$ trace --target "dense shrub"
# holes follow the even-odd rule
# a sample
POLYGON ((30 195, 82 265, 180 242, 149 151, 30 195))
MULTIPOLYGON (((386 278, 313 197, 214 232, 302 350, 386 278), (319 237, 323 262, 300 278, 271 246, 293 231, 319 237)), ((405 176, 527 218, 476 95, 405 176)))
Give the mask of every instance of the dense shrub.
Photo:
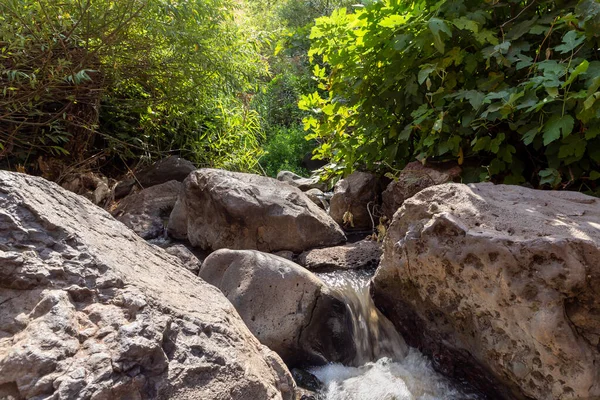
POLYGON ((268 176, 276 177, 278 172, 282 170, 287 170, 303 176, 307 176, 311 173, 303 167, 302 163, 304 156, 312 151, 314 145, 305 139, 305 133, 300 125, 288 127, 278 127, 269 137, 264 147, 265 153, 261 159, 260 164, 268 176))
POLYGON ((453 160, 468 167, 482 165, 474 178, 517 183, 528 181, 534 184, 566 187, 576 183, 578 188, 593 188, 600 175, 600 65, 599 54, 600 4, 595 0, 569 1, 466 0, 418 1, 384 0, 370 4, 352 14, 337 9, 330 17, 319 18, 312 31, 310 56, 321 56, 327 67, 314 66, 314 73, 324 94, 312 93, 302 98, 301 107, 315 114, 304 122, 312 137, 323 142, 318 152, 349 171, 358 166, 400 168, 409 160, 453 160))
POLYGON ((67 155, 67 161, 79 161, 98 152, 115 155, 121 158, 146 156, 150 158, 162 156, 169 152, 183 153, 199 163, 210 162, 217 165, 233 165, 237 168, 251 167, 247 160, 231 161, 232 155, 248 159, 257 151, 257 137, 245 137, 243 145, 231 145, 237 135, 256 135, 255 117, 249 118, 248 104, 239 96, 265 68, 251 42, 243 35, 233 18, 234 3, 228 0, 194 0, 183 2, 168 0, 69 0, 57 2, 50 0, 7 0, 0 3, 0 82, 3 90, 0 94, 0 146, 4 149, 2 155, 23 164, 49 154, 53 156, 67 155), (239 126, 248 120, 250 126, 239 126))

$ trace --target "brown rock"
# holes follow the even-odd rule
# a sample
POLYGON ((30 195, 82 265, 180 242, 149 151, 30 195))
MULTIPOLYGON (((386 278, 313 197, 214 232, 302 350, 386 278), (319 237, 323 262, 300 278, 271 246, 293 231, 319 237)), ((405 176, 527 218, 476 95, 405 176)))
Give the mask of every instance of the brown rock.
POLYGON ((453 164, 444 164, 436 166, 425 166, 421 163, 416 161, 408 164, 400 174, 397 180, 392 181, 385 190, 382 195, 382 207, 384 215, 391 221, 394 214, 402 205, 405 200, 413 196, 422 190, 428 187, 445 183, 452 181, 460 175, 462 169, 458 166, 453 164))
POLYGON ((306 191, 305 193, 309 199, 315 203, 316 205, 325 210, 326 210, 330 207, 329 206, 325 198, 325 195, 321 190, 314 188, 306 191))
POLYGON ((83 196, 96 205, 103 205, 109 198, 111 190, 110 189, 111 183, 108 178, 98 173, 90 172, 84 173, 73 173, 66 176, 63 180, 61 186, 70 191, 83 196))
POLYGON ((334 186, 334 193, 330 203, 330 214, 333 219, 347 230, 355 230, 372 229, 376 226, 378 221, 371 215, 375 206, 379 204, 380 200, 380 193, 379 180, 375 175, 364 172, 355 172, 340 181, 334 186), (349 217, 344 218, 345 215, 351 215, 352 222, 347 222, 349 217))
POLYGON ((111 217, 108 213, 76 195, 40 178, 0 171, 0 356, 0 395, 18 398, 97 399, 294 399, 294 384, 289 373, 279 357, 259 343, 221 292, 187 271, 178 260, 146 242, 111 217))
POLYGON ((306 268, 310 270, 329 269, 350 269, 373 268, 378 267, 382 251, 381 248, 381 243, 369 240, 363 240, 353 243, 349 243, 345 245, 311 250, 302 253, 298 258, 298 263, 306 268))
POLYGON ((597 292, 600 279, 600 200, 579 193, 538 191, 521 187, 483 183, 474 185, 446 184, 425 189, 406 201, 396 214, 386 237, 382 263, 375 276, 372 288, 376 304, 395 324, 409 344, 419 348, 432 357, 441 370, 477 385, 493 397, 547 399, 589 399, 600 396, 600 325, 600 297, 597 292))
POLYGON ((167 222, 176 202, 182 186, 180 182, 174 180, 165 183, 150 187, 139 192, 128 196, 119 202, 119 203, 112 213, 113 216, 130 228, 144 239, 152 239, 163 235, 167 222))
POLYGON ((354 360, 356 350, 352 336, 352 315, 342 299, 311 272, 288 260, 274 255, 252 250, 235 250, 221 249, 208 256, 201 268, 200 277, 219 288, 237 309, 249 328, 261 342, 279 354, 288 365, 320 365, 329 362, 349 362, 354 360))
POLYGON ((192 162, 176 156, 171 156, 158 161, 152 165, 143 169, 139 172, 135 173, 135 178, 126 179, 118 184, 115 188, 115 198, 118 199, 127 196, 136 185, 141 185, 142 189, 165 183, 173 180, 181 182, 188 176, 190 172, 194 171, 196 168, 192 162))
POLYGON ((184 188, 170 217, 168 230, 171 236, 178 239, 186 239, 194 246, 214 250, 222 248, 241 249, 256 249, 268 252, 288 250, 298 253, 310 248, 339 244, 345 241, 345 235, 337 224, 298 189, 274 179, 251 174, 238 173, 212 169, 202 169, 192 172, 184 182, 184 188))

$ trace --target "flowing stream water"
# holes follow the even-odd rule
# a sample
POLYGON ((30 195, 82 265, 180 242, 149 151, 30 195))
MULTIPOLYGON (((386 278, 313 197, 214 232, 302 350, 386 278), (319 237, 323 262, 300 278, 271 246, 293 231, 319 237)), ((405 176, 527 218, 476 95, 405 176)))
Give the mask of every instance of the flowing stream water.
POLYGON ((430 362, 417 350, 407 346, 390 321, 377 310, 369 294, 368 287, 372 273, 365 271, 338 271, 317 274, 322 280, 345 298, 354 318, 353 334, 357 349, 356 367, 333 364, 313 368, 309 371, 325 384, 320 397, 326 400, 449 400, 478 399, 475 395, 466 393, 446 378, 435 371, 430 362))

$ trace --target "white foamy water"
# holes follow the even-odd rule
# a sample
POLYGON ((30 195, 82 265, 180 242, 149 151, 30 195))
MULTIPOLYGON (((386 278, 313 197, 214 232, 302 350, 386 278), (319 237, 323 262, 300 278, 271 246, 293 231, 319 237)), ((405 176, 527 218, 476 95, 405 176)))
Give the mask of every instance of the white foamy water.
POLYGON ((416 349, 407 347, 403 339, 395 330, 391 322, 376 309, 368 293, 368 285, 371 274, 364 271, 346 271, 317 274, 321 279, 344 296, 354 318, 354 326, 353 333, 358 353, 355 360, 355 366, 346 366, 339 364, 331 364, 313 368, 309 371, 324 383, 324 388, 321 394, 325 400, 454 400, 477 399, 478 396, 466 394, 450 381, 433 369, 431 362, 416 349))

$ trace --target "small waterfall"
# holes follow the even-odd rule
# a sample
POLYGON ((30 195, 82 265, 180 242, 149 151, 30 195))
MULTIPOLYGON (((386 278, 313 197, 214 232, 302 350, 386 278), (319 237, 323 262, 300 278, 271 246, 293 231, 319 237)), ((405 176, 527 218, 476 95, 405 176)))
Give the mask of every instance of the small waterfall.
POLYGON ((321 279, 344 298, 354 317, 353 332, 357 350, 357 355, 352 367, 336 364, 313 368, 309 371, 325 384, 319 399, 332 400, 449 400, 479 399, 476 395, 466 393, 433 369, 431 362, 416 349, 408 347, 391 322, 377 310, 369 294, 369 282, 373 271, 337 271, 317 274, 321 279))
POLYGON ((370 274, 363 271, 348 271, 320 274, 320 278, 341 295, 345 299, 353 317, 353 336, 357 351, 353 366, 361 366, 368 362, 375 361, 385 357, 398 361, 402 360, 408 353, 408 348, 404 340, 389 320, 378 311, 369 293, 369 284, 370 274))

